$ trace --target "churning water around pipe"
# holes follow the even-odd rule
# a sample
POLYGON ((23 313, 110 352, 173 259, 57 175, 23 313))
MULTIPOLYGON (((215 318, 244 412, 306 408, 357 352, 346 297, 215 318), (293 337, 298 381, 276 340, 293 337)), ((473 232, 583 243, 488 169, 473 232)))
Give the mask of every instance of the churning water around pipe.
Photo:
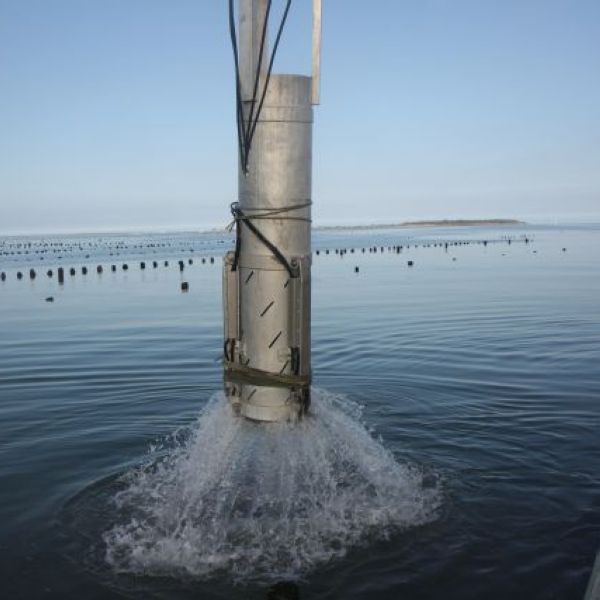
POLYGON ((270 580, 300 576, 318 565, 342 556, 353 546, 389 536, 435 519, 441 496, 438 480, 414 465, 400 463, 363 425, 360 407, 344 397, 314 389, 310 416, 297 423, 257 424, 235 416, 222 394, 214 395, 188 436, 165 450, 153 449, 146 464, 122 476, 118 490, 111 499, 113 522, 103 534, 106 562, 119 573, 198 577, 203 579, 224 574, 236 580, 270 580))

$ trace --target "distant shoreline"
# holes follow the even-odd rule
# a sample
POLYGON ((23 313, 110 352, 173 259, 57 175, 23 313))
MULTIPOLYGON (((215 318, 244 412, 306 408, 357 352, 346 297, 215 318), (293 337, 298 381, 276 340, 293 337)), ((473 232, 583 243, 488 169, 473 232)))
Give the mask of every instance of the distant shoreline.
MULTIPOLYGON (((312 228, 317 231, 359 231, 393 229, 417 227, 447 227, 492 226, 509 226, 524 225, 528 223, 515 219, 497 219, 452 219, 407 221, 398 223, 380 224, 336 225, 317 225, 312 228)), ((140 228, 90 231, 36 232, 26 233, 22 232, 6 233, 0 233, 0 237, 5 239, 12 238, 35 237, 41 238, 62 237, 116 236, 139 235, 204 234, 221 234, 226 232, 226 226, 213 226, 205 229, 179 228, 166 229, 140 228)))
POLYGON ((498 219, 455 219, 429 220, 409 221, 391 224, 352 225, 326 226, 318 226, 314 229, 321 230, 362 230, 385 229, 391 229, 417 227, 458 227, 481 226, 489 226, 506 225, 510 226, 527 224, 525 222, 515 219, 498 219))

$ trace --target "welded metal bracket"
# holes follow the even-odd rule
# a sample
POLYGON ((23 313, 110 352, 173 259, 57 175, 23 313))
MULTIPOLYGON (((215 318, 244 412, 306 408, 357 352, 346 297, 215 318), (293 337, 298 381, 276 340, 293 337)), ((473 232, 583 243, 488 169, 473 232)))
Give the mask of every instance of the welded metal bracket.
POLYGON ((239 269, 233 272, 232 268, 235 258, 235 252, 230 251, 225 254, 223 264, 223 287, 224 327, 224 336, 225 340, 239 340, 240 335, 239 326, 239 269))
POLYGON ((288 287, 290 296, 289 327, 288 343, 290 348, 292 372, 295 375, 310 375, 310 331, 306 325, 310 320, 310 269, 312 257, 310 256, 294 257, 291 262, 292 266, 298 269, 298 277, 290 279, 290 283, 288 287))

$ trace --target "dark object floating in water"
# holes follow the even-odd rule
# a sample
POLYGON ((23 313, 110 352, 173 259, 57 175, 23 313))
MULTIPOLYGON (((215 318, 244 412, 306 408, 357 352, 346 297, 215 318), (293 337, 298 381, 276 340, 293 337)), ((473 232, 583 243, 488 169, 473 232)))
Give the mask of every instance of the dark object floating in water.
POLYGON ((76 273, 75 269, 72 266, 69 271, 71 276, 74 276, 76 273))
POLYGON ((214 262, 214 257, 211 257, 210 259, 210 263, 213 264, 214 262))
POLYGON ((409 260, 407 263, 408 266, 411 267, 415 264, 414 263, 412 260, 409 260))
POLYGON ((185 281, 181 283, 181 290, 182 292, 186 292, 189 291, 189 283, 185 281))
POLYGON ((562 248, 562 252, 566 252, 567 249, 564 247, 562 248))
POLYGON ((82 273, 83 275, 87 275, 88 269, 87 271, 87 267, 83 266, 85 267, 82 267, 82 273))
POLYGON ((298 585, 293 582, 287 582, 279 582, 270 587, 267 594, 267 600, 300 600, 300 591, 298 585))
POLYGON ((57 273, 58 271, 58 280, 59 284, 63 284, 64 282, 64 269, 61 267, 59 267, 57 273))
POLYGON ((181 259, 180 261, 178 261, 180 273, 181 272, 184 270, 184 263, 181 259))
POLYGON ((457 260, 455 256, 454 258, 453 256, 452 261, 456 261, 457 260))
POLYGON ((48 296, 50 297, 46 297, 45 301, 49 303, 55 302, 54 301, 54 297, 52 296, 48 296))
POLYGON ((116 265, 111 265, 111 270, 112 272, 116 272, 116 265))
POLYGON ((140 262, 140 269, 144 270, 146 267, 146 266, 145 262, 141 261, 143 262, 140 262))
POLYGON ((191 258, 188 260, 188 264, 191 265, 193 264, 193 260, 191 258))
POLYGON ((103 267, 100 265, 98 265, 97 268, 97 273, 100 274, 103 272, 103 267))
POLYGON ((355 266, 354 272, 357 273, 359 273, 359 267, 357 266, 355 266))
POLYGON ((164 261, 164 266, 167 267, 169 266, 169 262, 168 261, 164 261))
POLYGON ((22 279, 23 276, 21 272, 17 272, 17 278, 18 280, 22 279))
POLYGON ((30 269, 29 275, 30 273, 30 279, 32 279, 32 280, 36 278, 36 273, 34 269, 30 269))
POLYGON ((53 272, 50 268, 47 272, 47 277, 52 278, 53 276, 53 272))
POLYGON ((1 272, 3 273, 0 273, 0 279, 1 281, 5 281, 6 280, 6 276, 5 272, 1 272))
POLYGON ((157 268, 158 264, 157 261, 153 261, 152 266, 153 264, 153 268, 157 268))
POLYGON ((125 262, 125 265, 124 263, 122 267, 123 269, 124 270, 128 270, 128 266, 125 262))

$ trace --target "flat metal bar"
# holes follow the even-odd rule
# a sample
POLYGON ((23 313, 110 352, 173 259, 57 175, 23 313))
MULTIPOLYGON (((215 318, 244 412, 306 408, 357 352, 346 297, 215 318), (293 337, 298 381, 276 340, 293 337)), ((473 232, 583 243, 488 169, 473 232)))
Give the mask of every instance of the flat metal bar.
POLYGON ((322 0, 313 0, 313 19, 312 42, 312 105, 318 105, 320 102, 320 89, 321 67, 321 40, 322 18, 322 0))
MULTIPOLYGON (((240 0, 239 5, 239 53, 241 96, 243 101, 248 101, 252 99, 255 81, 256 71, 258 66, 261 40, 267 5, 267 0, 240 0)), ((265 72, 268 55, 268 42, 266 42, 263 51, 263 59, 261 65, 261 71, 265 72)))

